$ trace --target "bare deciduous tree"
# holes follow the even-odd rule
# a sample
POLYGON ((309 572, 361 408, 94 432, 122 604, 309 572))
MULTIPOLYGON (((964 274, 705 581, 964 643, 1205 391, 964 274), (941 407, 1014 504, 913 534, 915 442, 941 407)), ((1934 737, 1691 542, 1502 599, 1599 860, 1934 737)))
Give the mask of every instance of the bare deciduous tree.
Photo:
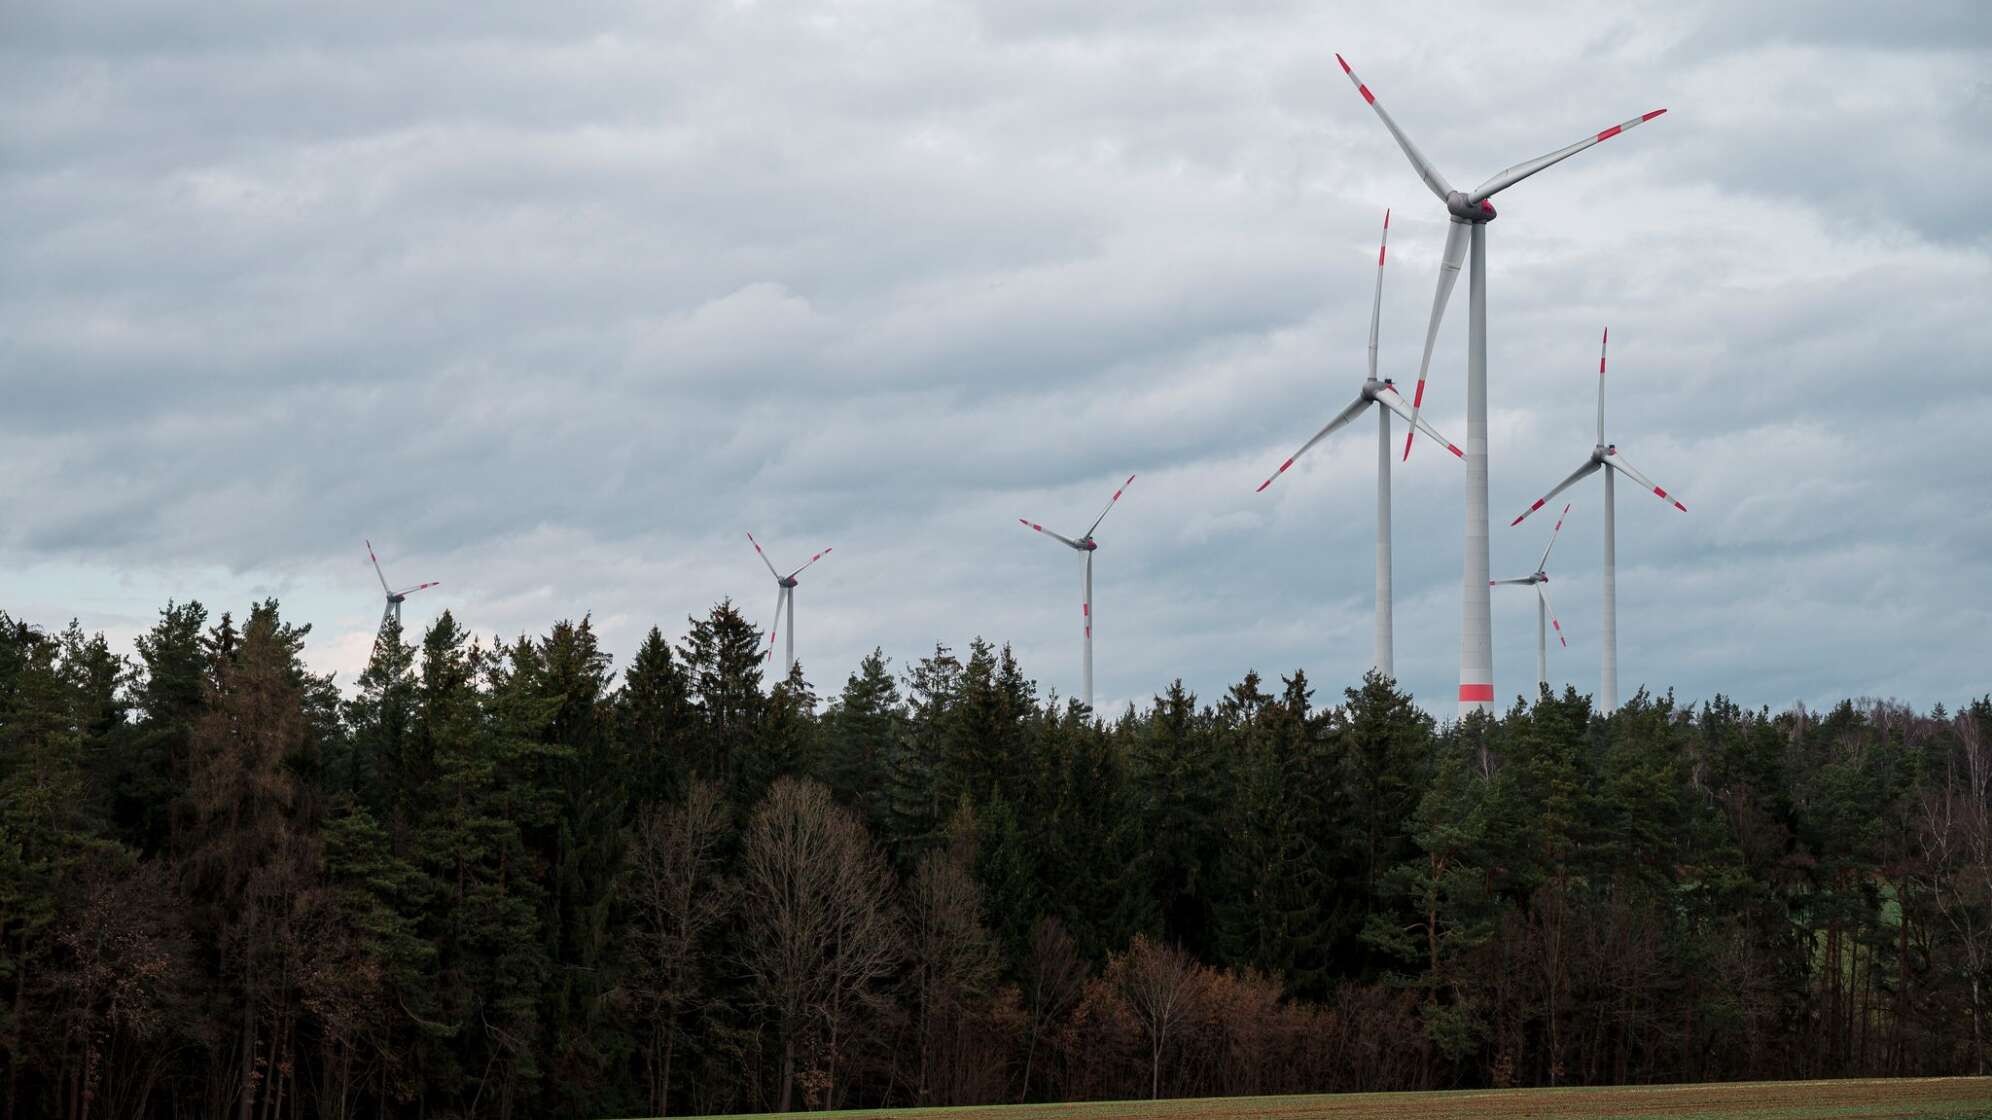
POLYGON ((692 782, 682 805, 656 807, 639 821, 629 855, 626 896, 635 914, 625 949, 631 972, 622 992, 650 1029, 644 1059, 650 1077, 650 1105, 658 1116, 666 1116, 674 1055, 686 1015, 696 1011, 708 999, 703 987, 706 938, 734 905, 735 887, 719 873, 728 815, 717 784, 704 779, 692 782))
POLYGON ((836 1105, 836 1058, 851 1016, 873 1009, 882 997, 880 986, 901 960, 903 936, 892 908, 894 884, 890 869, 854 815, 833 803, 826 787, 812 781, 783 776, 775 781, 749 822, 743 865, 743 894, 749 933, 739 958, 753 985, 756 1005, 772 1016, 782 1039, 780 1110, 793 1106, 797 1051, 807 1031, 820 1029, 823 1040, 822 1096, 826 1105, 836 1105))
POLYGON ((1029 1033, 1019 1101, 1028 1100, 1035 1056, 1040 1041, 1054 1023, 1066 1016, 1078 1002, 1086 980, 1086 967, 1073 940, 1055 916, 1044 916, 1033 924, 1029 953, 1024 963, 1023 979, 1029 1015, 1029 1033))
POLYGON ((1992 746, 1974 714, 1965 711, 1953 722, 1957 741, 1942 788, 1928 792, 1923 798, 1920 840, 1928 868, 1931 898, 1956 939, 1970 992, 1973 1058, 1977 1074, 1986 1073, 1984 976, 1992 958, 1992 746))
POLYGON ((1108 977, 1135 1016, 1150 1049, 1151 1099, 1159 1099, 1161 1061, 1172 1033, 1197 1012, 1207 986, 1207 975, 1194 959, 1179 947, 1155 943, 1144 935, 1137 935, 1126 953, 1114 958, 1108 966, 1108 977))
POLYGON ((997 962, 993 940, 983 921, 980 890, 974 878, 976 821, 972 810, 964 806, 949 824, 949 846, 926 853, 920 861, 912 881, 908 908, 910 944, 920 1019, 920 1061, 917 1099, 922 1103, 962 1104, 966 1066, 964 1050, 964 1035, 969 1015, 994 986, 997 962))

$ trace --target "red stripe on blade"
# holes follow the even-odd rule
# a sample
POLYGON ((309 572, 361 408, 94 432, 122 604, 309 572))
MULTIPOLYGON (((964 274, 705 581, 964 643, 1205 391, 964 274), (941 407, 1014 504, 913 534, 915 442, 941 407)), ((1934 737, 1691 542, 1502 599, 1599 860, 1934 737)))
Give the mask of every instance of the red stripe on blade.
POLYGON ((1336 59, 1346 73, 1352 73, 1348 63, 1337 53, 1335 54, 1336 59))
POLYGON ((1667 112, 1667 108, 1660 108, 1643 114, 1640 119, 1642 122, 1649 121, 1667 112))
POLYGON ((1622 126, 1615 125, 1597 134, 1596 140, 1603 141, 1619 134, 1622 130, 1622 126))
POLYGON ((1367 89, 1366 85, 1359 85, 1359 91, 1368 103, 1374 104, 1375 99, 1373 94, 1367 89))

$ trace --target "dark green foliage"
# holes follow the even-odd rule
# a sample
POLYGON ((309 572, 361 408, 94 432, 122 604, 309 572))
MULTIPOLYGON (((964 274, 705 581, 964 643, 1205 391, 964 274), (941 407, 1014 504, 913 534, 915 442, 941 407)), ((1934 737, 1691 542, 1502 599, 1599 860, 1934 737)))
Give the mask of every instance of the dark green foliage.
POLYGON ((1977 1071, 1992 1037, 1992 698, 1924 715, 1884 702, 1754 713, 1719 695, 1697 709, 1645 691, 1608 716, 1575 691, 1540 694, 1497 717, 1440 723, 1374 674, 1319 709, 1307 676, 1245 677, 1208 706, 1178 682, 1111 723, 1041 694, 1006 647, 975 639, 894 669, 876 649, 823 701, 799 666, 776 676, 763 638, 726 602, 693 621, 678 645, 653 628, 618 673, 587 618, 485 647, 445 612, 414 641, 390 623, 344 698, 303 659, 308 632, 262 601, 241 617, 170 603, 127 660, 75 625, 50 635, 0 614, 0 1116, 336 1115, 563 1116, 1119 1096, 1162 1088, 1182 1094, 1977 1071), (1131 1002, 1166 989, 1187 1003, 1161 1056, 1131 1002))

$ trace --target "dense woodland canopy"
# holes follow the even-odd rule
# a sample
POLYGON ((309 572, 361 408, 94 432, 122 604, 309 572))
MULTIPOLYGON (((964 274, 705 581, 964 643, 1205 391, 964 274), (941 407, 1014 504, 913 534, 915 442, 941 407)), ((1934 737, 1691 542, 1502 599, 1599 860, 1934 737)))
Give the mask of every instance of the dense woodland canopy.
POLYGON ((828 697, 800 673, 766 680, 758 633, 727 603, 694 620, 675 646, 655 629, 619 675, 587 621, 485 645, 444 614, 411 644, 392 627, 347 695, 303 666, 306 634, 265 601, 239 619, 172 603, 127 660, 73 625, 55 634, 0 616, 0 1117, 583 1116, 1256 1092, 1982 1072, 1992 942, 1992 701, 1923 714, 1883 701, 1777 714, 1642 695, 1608 718, 1575 692, 1518 700, 1502 717, 1438 725, 1384 679, 1322 694, 1304 677, 1246 678, 1215 699, 1174 686, 1105 722, 1040 691, 1006 650, 978 641, 897 665, 875 652, 828 697))

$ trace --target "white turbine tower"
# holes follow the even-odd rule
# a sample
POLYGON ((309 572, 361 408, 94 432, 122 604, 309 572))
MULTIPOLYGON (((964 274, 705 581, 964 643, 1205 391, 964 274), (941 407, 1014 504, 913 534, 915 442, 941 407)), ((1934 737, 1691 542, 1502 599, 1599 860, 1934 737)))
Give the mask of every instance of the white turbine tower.
POLYGON ((1614 444, 1606 444, 1604 430, 1604 384, 1606 365, 1605 349, 1608 342, 1608 327, 1601 339, 1597 412, 1596 444, 1586 462, 1542 498, 1537 500, 1510 524, 1517 525, 1555 496, 1590 474, 1604 468, 1603 596, 1602 613, 1603 643, 1601 663, 1600 710, 1607 713, 1614 711, 1617 705, 1615 570, 1615 475, 1620 473, 1684 513, 1687 509, 1678 496, 1655 484, 1625 461, 1614 444))
MULTIPOLYGON (((1488 199, 1504 189, 1583 150, 1666 112, 1662 108, 1613 126, 1559 150, 1504 170, 1468 192, 1454 189, 1402 131, 1338 53, 1337 60, 1403 150, 1421 179, 1445 206, 1451 219, 1412 407, 1414 421, 1420 409, 1432 351, 1447 302, 1470 241, 1471 261, 1467 379, 1467 489, 1459 699, 1461 714, 1492 710, 1494 698, 1489 574, 1488 468, 1486 428, 1486 226, 1497 214, 1488 199)), ((1410 452, 1411 434, 1407 433, 1405 456, 1410 452)))
POLYGON ((393 590, 386 581, 374 551, 371 547, 370 540, 365 541, 369 556, 386 598, 386 603, 380 626, 383 630, 390 618, 398 624, 400 620, 402 603, 408 595, 439 585, 439 581, 424 582, 398 591, 393 590))
POLYGON ((1262 493, 1301 456, 1335 431, 1352 422, 1373 404, 1378 405, 1378 419, 1375 668, 1385 677, 1394 677, 1392 601, 1390 415, 1393 411, 1459 457, 1464 453, 1422 419, 1415 418, 1389 379, 1379 380, 1377 374, 1381 291, 1389 222, 1387 209, 1380 243, 1377 275, 1368 340, 1368 371, 1356 400, 1324 426, 1257 488, 1262 493))
POLYGON ((1093 707, 1093 637, 1092 584, 1093 554, 1098 546, 1092 535, 1136 476, 1131 474, 1114 493, 1100 515, 1084 534, 1076 540, 1063 536, 1027 519, 1019 518, 1020 523, 1042 534, 1049 536, 1082 553, 1084 557, 1082 614, 1084 630, 1083 679, 1084 702, 1089 710, 1093 707))
POLYGON ((1567 642, 1549 604, 1545 586, 1549 579, 1545 571, 1547 560, 1571 506, 1566 504, 1558 520, 1534 573, 1529 577, 1491 581, 1495 584, 1525 585, 1534 586, 1538 600, 1538 691, 1547 687, 1546 641, 1547 633, 1545 622, 1554 627, 1560 643, 1567 648, 1567 642))
POLYGON ((787 611, 787 637, 785 649, 785 673, 793 670, 795 661, 793 644, 794 632, 794 590, 799 582, 796 577, 804 570, 831 552, 832 548, 826 548, 812 556, 806 563, 785 576, 779 573, 749 531, 746 535, 778 585, 778 597, 773 621, 768 630, 769 647, 763 657, 772 659, 776 632, 780 628, 784 606, 787 611))

